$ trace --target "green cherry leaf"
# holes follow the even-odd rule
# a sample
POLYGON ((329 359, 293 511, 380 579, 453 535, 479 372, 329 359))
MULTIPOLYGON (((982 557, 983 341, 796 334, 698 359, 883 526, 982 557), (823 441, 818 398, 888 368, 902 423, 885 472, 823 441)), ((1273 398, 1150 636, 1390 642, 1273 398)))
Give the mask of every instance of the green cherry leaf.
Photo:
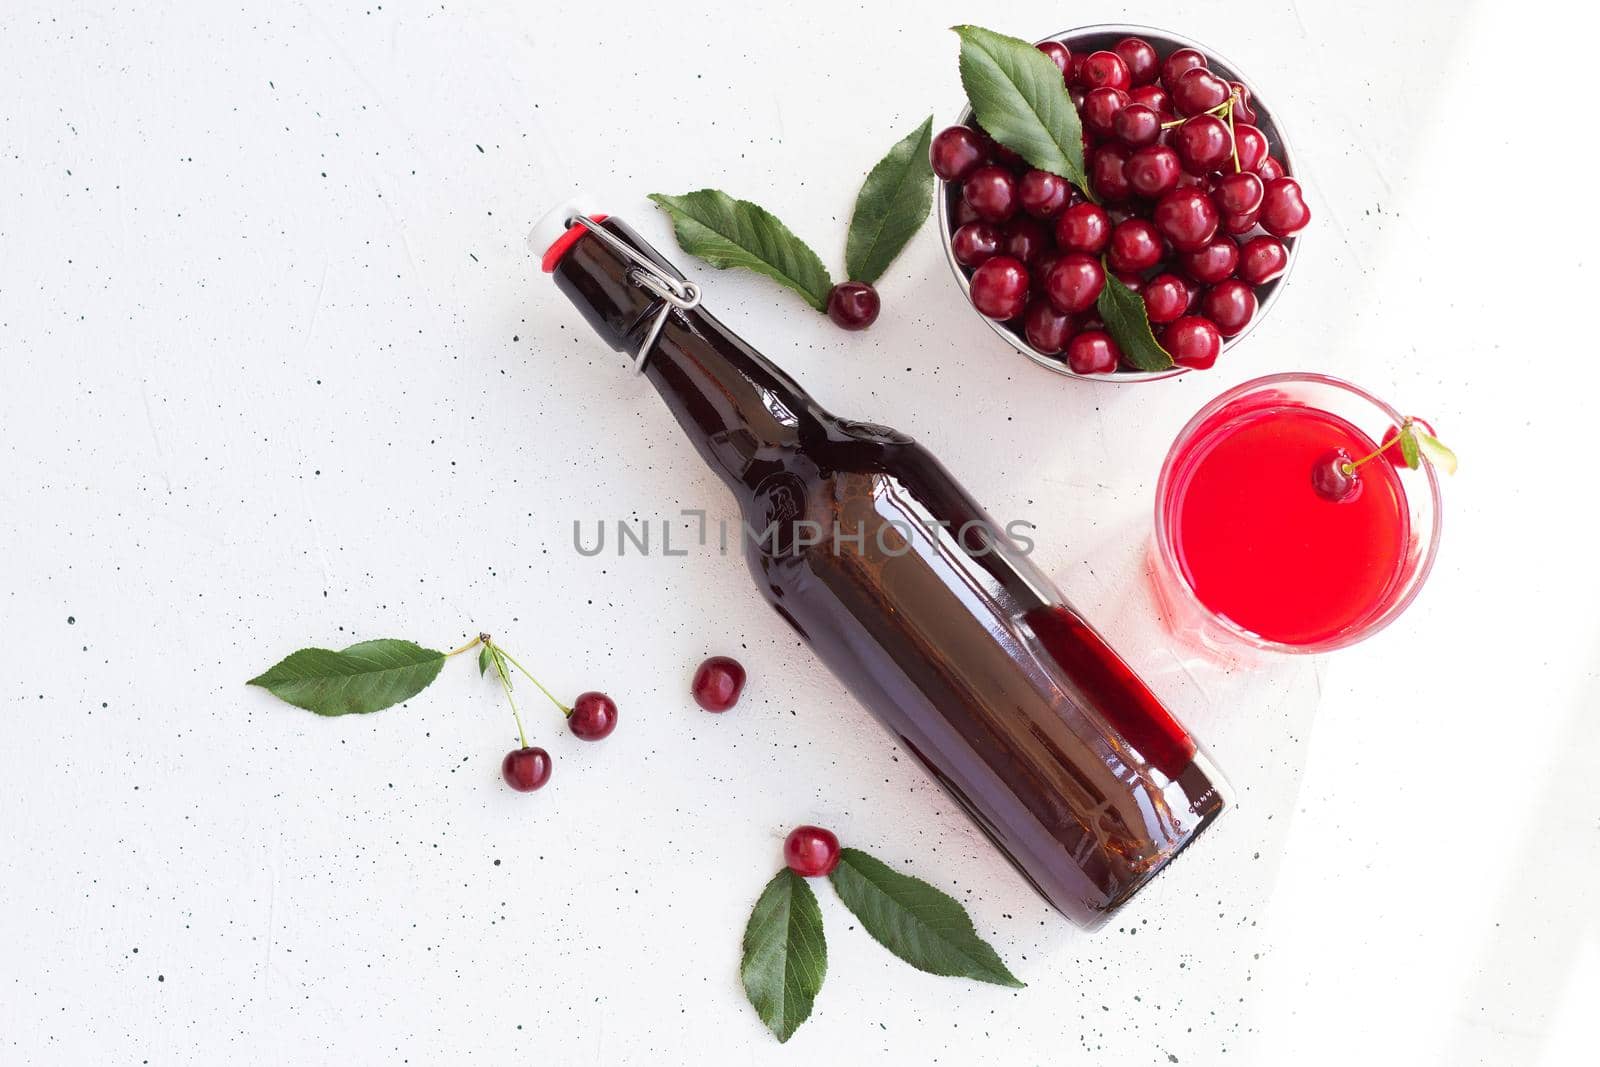
POLYGON ((754 907, 744 934, 741 976, 747 996, 760 1017, 782 1043, 786 1041, 809 1016, 826 974, 826 947, 819 905, 806 880, 785 866, 768 883, 754 907))
POLYGON ((1108 265, 1103 264, 1105 282, 1097 301, 1097 310, 1109 333, 1128 362, 1140 371, 1161 371, 1175 366, 1172 358, 1155 338, 1142 297, 1115 277, 1108 265))
POLYGON ((684 250, 718 269, 737 267, 759 272, 800 293, 816 310, 825 311, 832 280, 816 253, 770 212, 748 201, 734 199, 720 190, 704 189, 677 196, 651 193, 649 198, 668 213, 673 222, 676 239, 684 250))
POLYGON ((488 644, 485 644, 481 647, 478 659, 478 668, 480 672, 480 677, 485 675, 490 666, 494 665, 494 659, 492 655, 488 644))
POLYGON ((246 684, 262 686, 286 702, 324 716, 374 712, 407 700, 428 686, 437 676, 447 656, 405 640, 383 639, 358 643, 340 651, 312 648, 298 650, 246 684))
POLYGON ((1418 435, 1412 423, 1408 420, 1402 427, 1398 436, 1399 443, 1403 460, 1406 466, 1411 469, 1419 469, 1421 462, 1420 451, 1418 443, 1418 435))
POLYGON ((1416 443, 1421 454, 1447 474, 1453 475, 1458 470, 1458 459, 1454 452, 1442 443, 1438 438, 1424 432, 1415 432, 1416 443))
POLYGON ((851 280, 874 284, 927 218, 932 204, 934 177, 929 158, 933 116, 894 146, 866 177, 855 204, 846 243, 846 271, 851 280))
POLYGON ((1000 144, 1020 154, 1030 165, 1066 178, 1087 192, 1081 123, 1058 68, 1031 43, 975 26, 966 25, 951 27, 961 38, 959 64, 961 81, 978 122, 1000 144))
POLYGON ((896 871, 861 850, 844 848, 836 870, 829 876, 840 898, 878 942, 915 968, 936 975, 963 977, 1018 989, 1026 985, 1013 976, 993 948, 978 936, 968 914, 958 901, 926 882, 896 871))

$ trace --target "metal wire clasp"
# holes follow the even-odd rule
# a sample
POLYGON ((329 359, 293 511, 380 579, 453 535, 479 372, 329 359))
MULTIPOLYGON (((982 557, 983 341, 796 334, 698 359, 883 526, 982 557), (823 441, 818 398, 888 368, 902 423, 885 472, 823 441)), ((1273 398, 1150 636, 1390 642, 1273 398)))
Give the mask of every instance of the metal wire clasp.
POLYGON ((656 265, 613 235, 590 217, 578 215, 567 220, 567 226, 581 225, 633 265, 629 268, 628 276, 631 281, 659 297, 664 303, 652 322, 635 359, 634 373, 642 373, 648 357, 673 310, 689 311, 700 304, 701 290, 694 282, 676 280, 661 272, 656 265))

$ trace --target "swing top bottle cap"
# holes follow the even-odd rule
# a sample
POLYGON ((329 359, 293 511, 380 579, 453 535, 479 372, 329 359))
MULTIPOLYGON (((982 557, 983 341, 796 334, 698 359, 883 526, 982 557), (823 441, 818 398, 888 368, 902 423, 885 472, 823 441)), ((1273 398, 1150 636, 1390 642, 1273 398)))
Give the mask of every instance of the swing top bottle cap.
POLYGON ((583 228, 576 226, 568 227, 568 221, 583 214, 601 222, 607 217, 603 214, 595 214, 590 208, 585 194, 578 192, 570 195, 542 216, 534 225, 527 240, 530 250, 541 257, 541 270, 546 273, 552 273, 565 253, 583 234, 583 228))

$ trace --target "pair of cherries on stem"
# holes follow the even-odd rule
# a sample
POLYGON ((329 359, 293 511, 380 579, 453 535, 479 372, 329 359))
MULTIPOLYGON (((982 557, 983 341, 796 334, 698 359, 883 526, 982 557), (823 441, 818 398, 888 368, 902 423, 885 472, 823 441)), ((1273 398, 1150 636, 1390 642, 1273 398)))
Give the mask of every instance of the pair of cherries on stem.
POLYGON ((521 673, 565 715, 570 731, 581 740, 597 741, 609 736, 618 724, 618 710, 614 701, 603 692, 589 691, 580 694, 570 707, 562 703, 517 660, 486 633, 480 633, 477 638, 447 655, 455 656, 480 647, 479 665, 481 674, 493 671, 506 696, 516 723, 521 747, 508 753, 502 761, 502 775, 509 786, 520 792, 532 792, 542 787, 549 780, 552 769, 552 758, 545 749, 528 744, 522 720, 513 695, 511 668, 521 673))

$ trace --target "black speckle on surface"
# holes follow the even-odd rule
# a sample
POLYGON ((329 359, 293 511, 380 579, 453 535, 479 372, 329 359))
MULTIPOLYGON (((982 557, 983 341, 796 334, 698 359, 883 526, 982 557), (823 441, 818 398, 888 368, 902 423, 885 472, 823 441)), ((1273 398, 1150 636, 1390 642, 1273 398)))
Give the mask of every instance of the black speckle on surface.
POLYGON ((67 618, 67 625, 75 625, 76 620, 74 616, 69 615, 67 618))

